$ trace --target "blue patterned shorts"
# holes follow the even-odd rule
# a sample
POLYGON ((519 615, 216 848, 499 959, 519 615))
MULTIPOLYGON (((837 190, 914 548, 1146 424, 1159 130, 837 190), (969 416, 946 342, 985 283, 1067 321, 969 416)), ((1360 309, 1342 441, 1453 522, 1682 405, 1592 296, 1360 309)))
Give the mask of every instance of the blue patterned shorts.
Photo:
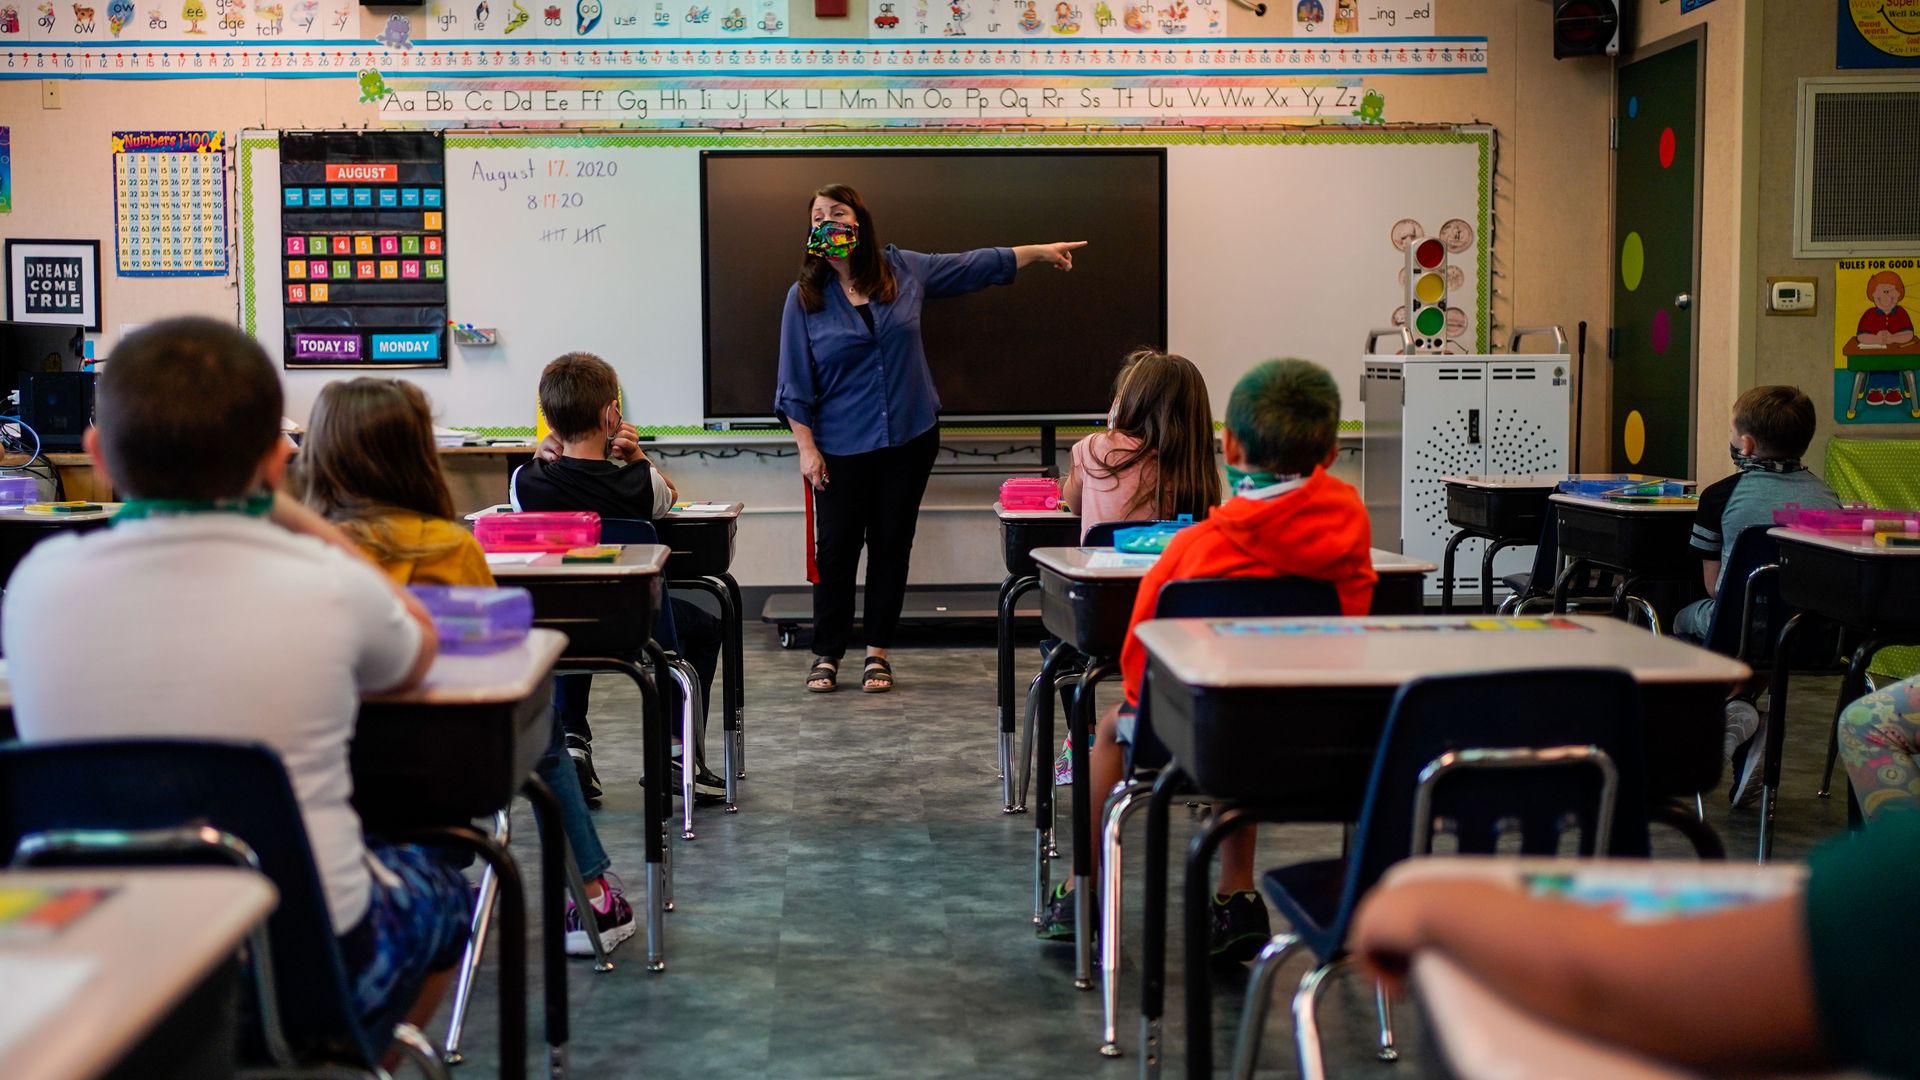
POLYGON ((374 869, 367 916, 340 939, 355 1003, 362 1020, 377 1032, 404 1017, 427 974, 456 964, 468 937, 472 901, 467 882, 445 852, 417 845, 369 843, 368 851, 390 874, 374 869))

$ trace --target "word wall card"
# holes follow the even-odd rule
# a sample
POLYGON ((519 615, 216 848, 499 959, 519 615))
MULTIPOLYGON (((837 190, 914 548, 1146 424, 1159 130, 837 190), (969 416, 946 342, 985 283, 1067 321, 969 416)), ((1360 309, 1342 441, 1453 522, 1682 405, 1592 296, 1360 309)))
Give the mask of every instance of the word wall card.
POLYGON ((223 276, 228 268, 225 149, 222 132, 195 132, 119 132, 112 134, 118 274, 122 276, 223 276))
POLYGON ((280 136, 282 277, 285 320, 284 364, 288 368, 447 367, 447 285, 444 144, 439 132, 286 132, 280 136))

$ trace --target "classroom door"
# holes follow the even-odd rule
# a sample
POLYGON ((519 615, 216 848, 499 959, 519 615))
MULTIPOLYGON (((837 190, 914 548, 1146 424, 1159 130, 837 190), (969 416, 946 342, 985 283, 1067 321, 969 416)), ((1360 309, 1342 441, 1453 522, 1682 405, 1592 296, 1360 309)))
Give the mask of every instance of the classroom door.
POLYGON ((1692 477, 1696 374, 1699 201, 1700 95, 1705 45, 1704 30, 1669 39, 1639 52, 1617 70, 1614 170, 1614 281, 1611 396, 1611 468, 1674 477, 1692 477))

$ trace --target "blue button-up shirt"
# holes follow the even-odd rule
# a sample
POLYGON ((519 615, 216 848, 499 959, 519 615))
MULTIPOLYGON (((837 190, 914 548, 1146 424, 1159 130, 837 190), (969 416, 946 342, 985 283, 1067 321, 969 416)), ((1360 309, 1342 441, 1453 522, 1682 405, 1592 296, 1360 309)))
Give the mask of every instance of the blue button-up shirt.
POLYGON ((985 248, 959 254, 924 254, 888 246, 884 249, 896 279, 896 294, 892 303, 871 302, 872 331, 847 297, 836 276, 825 284, 823 310, 809 314, 802 306, 797 284, 789 290, 783 313, 775 410, 782 419, 811 427, 820 451, 841 457, 903 444, 934 427, 941 407, 921 339, 920 315, 924 299, 960 295, 1013 280, 1017 266, 1011 248, 985 248))

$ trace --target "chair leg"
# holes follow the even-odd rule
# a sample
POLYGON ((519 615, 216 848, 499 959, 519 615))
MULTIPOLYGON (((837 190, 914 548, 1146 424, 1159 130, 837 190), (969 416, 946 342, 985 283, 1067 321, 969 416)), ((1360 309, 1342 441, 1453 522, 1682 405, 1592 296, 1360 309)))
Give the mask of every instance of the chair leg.
POLYGON ((1327 1080, 1317 1024, 1317 995, 1340 964, 1336 961, 1316 968, 1303 978, 1294 998, 1293 1009, 1296 1028, 1296 1048, 1301 1080, 1327 1080))
MULTIPOLYGON (((493 869, 488 865, 483 870, 480 880, 476 905, 472 916, 470 936, 459 965, 459 975, 455 984, 445 1045, 445 1059, 451 1065, 461 1064, 463 1059, 460 1048, 473 985, 477 977, 491 923, 499 885, 493 869)), ((494 842, 503 848, 510 842, 510 814, 503 810, 495 813, 493 835, 494 842)))
POLYGON ((1399 1057, 1395 1044, 1395 1039, 1392 1024, 1391 1000, 1384 983, 1375 982, 1376 1007, 1379 1019, 1379 1048, 1377 1052, 1377 1059, 1384 1062, 1396 1062, 1399 1057))
POLYGON ((1236 1042, 1231 1076, 1236 1080, 1252 1080, 1257 1064, 1264 1028, 1270 1005, 1272 985, 1287 954, 1298 945, 1299 940, 1294 934, 1276 935, 1261 951, 1252 966, 1236 1042))
POLYGON ((693 826, 695 778, 698 770, 696 747, 699 741, 697 727, 702 709, 701 693, 697 675, 687 661, 676 659, 667 665, 666 674, 676 686, 681 706, 681 755, 682 841, 693 841, 696 837, 693 826))
POLYGON ((1126 822, 1144 802, 1151 789, 1147 783, 1132 781, 1118 786, 1108 803, 1102 833, 1101 887, 1099 891, 1100 915, 1100 961, 1102 970, 1103 1020, 1101 1054, 1108 1057, 1121 1057, 1122 1051, 1118 1043, 1120 944, 1123 899, 1122 842, 1126 822))
POLYGON ((392 1033, 394 1045, 415 1062, 424 1074, 432 1080, 451 1080, 446 1065, 441 1059, 441 1053, 424 1034, 411 1024, 402 1022, 396 1025, 392 1033))
POLYGON ((1815 796, 1824 799, 1830 797, 1833 777, 1836 767, 1839 749, 1838 742, 1838 715, 1829 727, 1829 736, 1825 764, 1821 784, 1815 796))

